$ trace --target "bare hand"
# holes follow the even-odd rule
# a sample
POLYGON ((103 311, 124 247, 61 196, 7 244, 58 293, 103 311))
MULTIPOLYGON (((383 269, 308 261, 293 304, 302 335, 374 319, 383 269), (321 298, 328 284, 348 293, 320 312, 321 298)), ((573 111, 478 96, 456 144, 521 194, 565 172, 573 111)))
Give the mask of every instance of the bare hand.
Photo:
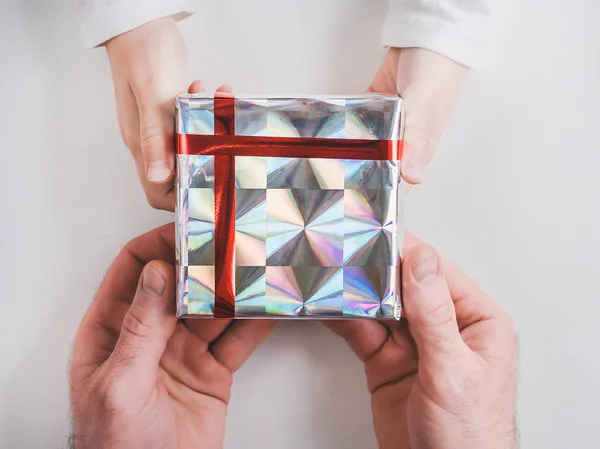
POLYGON ((382 64, 371 85, 367 90, 371 92, 399 94, 403 99, 406 113, 405 120, 404 148, 401 173, 404 180, 410 184, 417 184, 422 181, 425 168, 431 160, 450 114, 468 72, 467 68, 435 52, 419 48, 391 48, 387 53, 382 64))
POLYGON ((376 434, 381 448, 408 449, 442 448, 447 449, 511 449, 515 447, 515 408, 517 377, 517 347, 515 333, 511 319, 503 309, 454 266, 442 260, 433 248, 423 245, 415 246, 417 240, 412 236, 412 248, 407 253, 403 263, 403 299, 406 317, 399 322, 352 321, 329 322, 327 326, 344 338, 365 365, 376 434))
POLYGON ((184 90, 188 79, 188 60, 184 41, 173 18, 166 17, 155 20, 114 38, 107 42, 106 46, 112 70, 120 129, 124 142, 130 150, 135 161, 139 177, 149 203, 155 208, 173 211, 175 204, 175 194, 173 180, 174 166, 174 98, 184 90))
POLYGON ((82 321, 75 338, 70 371, 70 384, 75 446, 79 449, 94 448, 221 448, 224 434, 227 405, 229 401, 233 374, 267 336, 276 322, 259 320, 196 320, 178 321, 175 316, 174 280, 174 226, 170 224, 156 229, 129 242, 118 255, 82 321))

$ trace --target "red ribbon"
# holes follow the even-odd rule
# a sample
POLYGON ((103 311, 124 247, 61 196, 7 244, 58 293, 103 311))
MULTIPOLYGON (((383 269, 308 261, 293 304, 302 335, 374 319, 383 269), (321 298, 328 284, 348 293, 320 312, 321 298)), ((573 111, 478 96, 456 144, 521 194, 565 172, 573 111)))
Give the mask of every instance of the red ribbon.
POLYGON ((402 151, 402 141, 396 140, 337 139, 327 138, 271 137, 231 135, 202 135, 178 134, 178 153, 192 155, 212 155, 273 157, 312 158, 378 160, 400 160, 402 151))
MULTIPOLYGON (((215 214, 214 231, 215 265, 215 297, 214 318, 233 318, 235 314, 235 268, 234 259, 235 225, 235 160, 233 155, 227 154, 219 154, 214 157, 214 210, 215 214)), ((218 139, 233 135, 235 131, 234 96, 214 96, 215 136, 210 136, 218 139)))
POLYGON ((214 97, 215 135, 178 134, 178 154, 199 155, 213 155, 215 175, 214 182, 214 211, 215 215, 214 228, 215 260, 215 297, 214 318, 235 318, 235 259, 234 255, 235 237, 235 156, 314 158, 377 160, 400 160, 402 152, 402 140, 335 139, 325 138, 278 137, 243 136, 235 135, 235 110, 234 97, 222 94, 214 97))

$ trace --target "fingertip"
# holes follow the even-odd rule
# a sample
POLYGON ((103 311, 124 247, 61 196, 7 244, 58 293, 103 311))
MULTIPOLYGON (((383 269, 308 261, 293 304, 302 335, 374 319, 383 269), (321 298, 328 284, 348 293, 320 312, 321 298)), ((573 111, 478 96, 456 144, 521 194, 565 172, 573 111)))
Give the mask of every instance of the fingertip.
POLYGON ((260 343, 264 342, 264 341, 270 334, 277 325, 277 320, 269 319, 265 319, 261 320, 254 320, 255 324, 254 323, 255 332, 260 343))
POLYGON ((204 92, 206 90, 204 85, 202 81, 200 80, 194 80, 190 85, 188 89, 188 93, 192 94, 204 92))
POLYGON ((237 371, 248 358, 265 340, 276 325, 276 320, 235 320, 231 325, 212 345, 212 351, 214 358, 233 372, 237 371))
POLYGON ((263 342, 268 337, 275 328, 278 325, 277 320, 269 319, 267 320, 263 320, 262 328, 263 342))
POLYGON ((228 84, 223 84, 216 89, 216 92, 225 93, 232 93, 233 91, 232 86, 228 84))
POLYGON ((412 185, 418 184, 422 182, 424 175, 424 166, 420 163, 413 161, 409 160, 402 162, 401 173, 402 178, 408 183, 412 185))
POLYGON ((388 337, 388 329, 378 321, 364 320, 330 320, 322 323, 330 330, 345 340, 353 351, 361 361, 365 362, 377 351, 382 347, 388 337))

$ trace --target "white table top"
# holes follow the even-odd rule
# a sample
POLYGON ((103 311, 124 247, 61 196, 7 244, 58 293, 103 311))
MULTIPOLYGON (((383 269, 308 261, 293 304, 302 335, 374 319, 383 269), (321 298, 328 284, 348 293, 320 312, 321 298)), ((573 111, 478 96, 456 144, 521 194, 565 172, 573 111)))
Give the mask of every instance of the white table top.
MULTIPOLYGON (((586 448, 597 438, 597 407, 600 402, 598 346, 600 306, 600 175, 599 75, 600 3, 591 1, 565 9, 562 1, 520 0, 517 8, 500 10, 487 64, 470 78, 423 185, 411 192, 406 211, 410 229, 456 262, 512 312, 520 334, 521 360, 519 418, 524 449, 586 448)), ((81 42, 74 2, 26 2, 10 0, 0 5, 0 140, 2 147, 0 174, 0 448, 63 448, 69 431, 67 367, 72 338, 79 321, 113 257, 128 239, 172 219, 170 214, 153 211, 146 205, 130 156, 120 140, 107 58, 103 50, 86 50, 81 42)), ((368 84, 382 55, 378 38, 387 2, 368 0, 342 0, 294 2, 240 1, 211 3, 182 25, 190 51, 192 72, 212 88, 225 81, 244 92, 358 93, 368 84)), ((236 377, 226 439, 226 448, 366 448, 375 446, 363 369, 343 342, 316 323, 283 322, 236 377)))

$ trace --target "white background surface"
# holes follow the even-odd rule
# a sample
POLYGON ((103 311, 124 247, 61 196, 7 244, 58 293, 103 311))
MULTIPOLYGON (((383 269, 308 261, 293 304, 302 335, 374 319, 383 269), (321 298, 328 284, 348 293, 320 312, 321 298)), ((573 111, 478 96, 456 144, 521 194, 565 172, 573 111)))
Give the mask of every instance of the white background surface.
MULTIPOLYGON (((596 445, 600 400, 600 291, 600 102, 599 3, 593 0, 519 0, 517 7, 505 4, 499 13, 486 67, 470 78, 424 184, 410 194, 407 210, 409 229, 453 259, 512 312, 520 334, 521 356, 519 419, 523 449, 590 448, 596 445)), ((3 0, 0 7, 0 404, 0 448, 64 448, 69 429, 67 366, 73 334, 110 261, 129 238, 172 219, 169 214, 152 211, 146 204, 129 155, 119 139, 108 61, 103 50, 89 51, 82 46, 73 2, 3 0)), ((241 1, 211 2, 182 26, 190 49, 192 72, 210 87, 230 81, 238 92, 349 93, 363 90, 380 62, 379 33, 386 7, 384 0, 241 1)), ((375 446, 362 368, 342 342, 314 323, 282 323, 236 377, 226 440, 226 448, 366 448, 375 446)))

